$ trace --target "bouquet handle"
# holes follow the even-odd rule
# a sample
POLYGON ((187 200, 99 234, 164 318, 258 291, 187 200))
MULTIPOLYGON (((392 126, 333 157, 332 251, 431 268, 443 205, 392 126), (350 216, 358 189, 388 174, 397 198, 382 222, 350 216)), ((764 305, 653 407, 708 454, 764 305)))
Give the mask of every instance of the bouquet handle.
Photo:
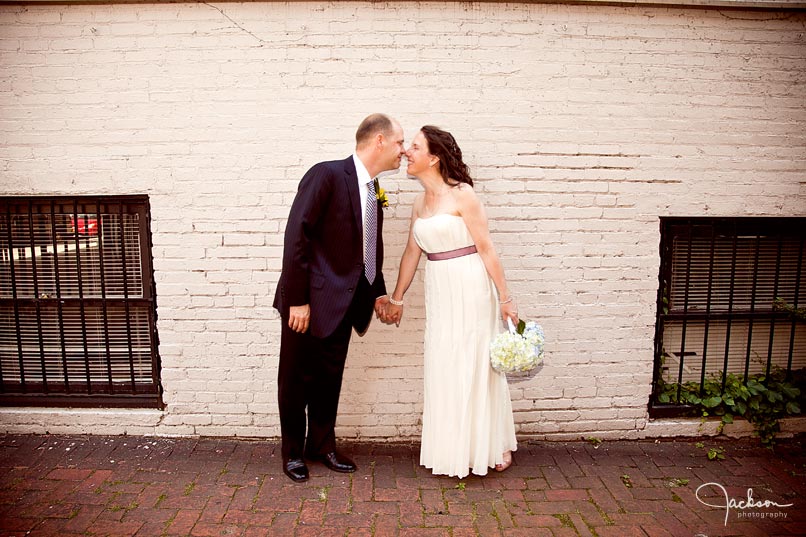
POLYGON ((507 317, 507 322, 508 328, 510 333, 515 334, 517 333, 517 330, 510 317, 507 317))

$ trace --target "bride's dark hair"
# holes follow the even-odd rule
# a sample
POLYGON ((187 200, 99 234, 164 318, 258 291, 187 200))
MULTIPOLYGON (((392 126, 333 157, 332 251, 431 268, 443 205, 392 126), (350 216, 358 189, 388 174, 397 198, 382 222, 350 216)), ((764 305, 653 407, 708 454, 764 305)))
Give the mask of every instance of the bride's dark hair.
POLYGON ((420 130, 427 140, 429 153, 439 158, 439 170, 445 183, 456 187, 450 180, 455 181, 473 186, 473 181, 470 176, 468 166, 464 163, 461 150, 456 142, 455 138, 448 132, 431 125, 425 125, 420 130))

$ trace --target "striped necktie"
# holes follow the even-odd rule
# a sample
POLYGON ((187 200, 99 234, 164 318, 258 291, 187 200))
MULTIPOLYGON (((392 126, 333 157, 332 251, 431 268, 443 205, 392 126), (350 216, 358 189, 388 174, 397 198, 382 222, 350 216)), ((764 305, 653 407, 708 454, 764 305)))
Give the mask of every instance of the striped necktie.
POLYGON ((374 181, 370 181, 367 185, 368 189, 366 204, 365 231, 365 248, 364 271, 367 279, 370 284, 374 282, 376 274, 376 264, 377 202, 374 181))

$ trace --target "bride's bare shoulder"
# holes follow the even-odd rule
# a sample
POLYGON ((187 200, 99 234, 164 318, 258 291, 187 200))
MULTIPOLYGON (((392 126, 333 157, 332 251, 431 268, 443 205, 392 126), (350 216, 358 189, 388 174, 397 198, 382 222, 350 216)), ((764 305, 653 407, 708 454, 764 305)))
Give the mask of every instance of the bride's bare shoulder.
POLYGON ((464 183, 460 183, 452 189, 453 192, 456 199, 460 201, 465 201, 469 200, 476 199, 476 193, 474 189, 471 185, 464 183))
POLYGON ((420 215, 424 207, 425 199, 425 193, 420 193, 416 195, 416 196, 412 205, 412 211, 414 216, 416 217, 420 215))
POLYGON ((474 191, 473 186, 467 183, 457 183, 459 184, 455 187, 461 191, 474 191))

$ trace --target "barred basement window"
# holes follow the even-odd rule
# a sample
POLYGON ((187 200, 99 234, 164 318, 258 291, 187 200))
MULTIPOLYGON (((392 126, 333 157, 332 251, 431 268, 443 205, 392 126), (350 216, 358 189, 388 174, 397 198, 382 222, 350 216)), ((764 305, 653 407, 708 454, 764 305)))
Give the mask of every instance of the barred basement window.
POLYGON ((0 404, 9 405, 162 407, 161 396, 155 302, 151 259, 148 198, 144 196, 90 197, 65 198, 0 197, 0 404))
POLYGON ((724 390, 726 375, 734 374, 747 383, 749 377, 777 374, 789 380, 804 373, 806 366, 806 323, 804 319, 804 243, 806 239, 806 218, 661 218, 661 264, 655 344, 655 363, 650 416, 679 414, 683 409, 658 403, 656 397, 665 386, 695 382, 702 388, 704 381, 711 376, 721 379, 724 390))

